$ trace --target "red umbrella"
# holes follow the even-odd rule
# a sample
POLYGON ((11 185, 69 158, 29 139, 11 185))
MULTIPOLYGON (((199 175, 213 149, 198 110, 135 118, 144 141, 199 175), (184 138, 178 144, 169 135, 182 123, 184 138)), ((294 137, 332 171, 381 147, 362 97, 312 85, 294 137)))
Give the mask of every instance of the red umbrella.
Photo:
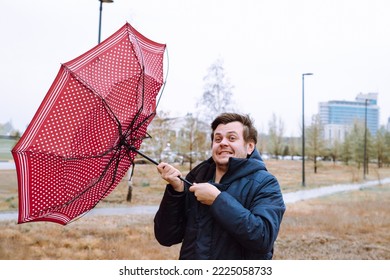
POLYGON ((19 223, 35 221, 49 221, 59 223, 64 225, 92 208, 115 188, 130 167, 142 141, 146 136, 147 127, 154 117, 156 109, 156 98, 163 84, 163 60, 165 45, 151 41, 133 28, 130 24, 126 24, 103 42, 75 59, 62 64, 55 80, 27 129, 12 151, 15 161, 18 179, 19 205, 19 223))

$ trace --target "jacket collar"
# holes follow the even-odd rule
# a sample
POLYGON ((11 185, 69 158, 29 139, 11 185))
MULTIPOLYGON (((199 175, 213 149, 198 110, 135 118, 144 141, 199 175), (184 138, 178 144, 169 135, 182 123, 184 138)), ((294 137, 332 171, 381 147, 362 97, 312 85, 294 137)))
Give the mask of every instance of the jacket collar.
MULTIPOLYGON (((263 161, 260 154, 256 148, 247 158, 229 158, 229 164, 228 169, 221 179, 220 184, 216 184, 223 189, 222 185, 230 185, 234 181, 238 179, 260 170, 267 170, 263 161)), ((210 165, 210 172, 212 169, 215 173, 215 163, 211 157, 207 160, 210 165)))

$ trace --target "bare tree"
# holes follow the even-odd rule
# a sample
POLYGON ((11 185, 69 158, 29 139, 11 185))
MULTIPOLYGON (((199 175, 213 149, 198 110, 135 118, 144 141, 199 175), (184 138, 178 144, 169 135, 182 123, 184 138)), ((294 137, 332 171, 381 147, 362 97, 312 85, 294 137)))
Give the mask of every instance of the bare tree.
POLYGON ((323 127, 320 120, 320 116, 317 114, 313 116, 311 125, 307 128, 307 146, 308 156, 313 158, 314 166, 314 173, 317 173, 318 165, 317 158, 324 155, 325 149, 325 144, 323 140, 323 127))
POLYGON ((269 144, 268 146, 269 148, 268 152, 273 155, 277 158, 282 154, 283 150, 283 143, 284 125, 283 121, 279 118, 279 120, 274 113, 269 123, 269 144))
POLYGON ((180 137, 181 139, 178 146, 180 151, 183 156, 187 158, 190 164, 189 169, 192 170, 192 164, 199 160, 205 159, 205 151, 208 150, 207 143, 208 145, 208 135, 209 129, 207 125, 196 117, 191 114, 186 114, 184 126, 180 130, 180 137))
MULTIPOLYGON (((351 130, 348 134, 344 142, 344 149, 343 156, 346 157, 346 151, 350 152, 350 159, 356 163, 358 170, 364 163, 364 154, 365 144, 364 135, 365 129, 363 123, 356 121, 353 126, 351 130), (349 148, 345 147, 349 144, 349 148)), ((368 162, 372 154, 372 140, 370 134, 368 130, 367 140, 366 151, 368 162)))
POLYGON ((374 145, 375 155, 377 162, 378 168, 382 168, 384 163, 388 162, 388 161, 390 157, 390 147, 389 143, 390 137, 390 132, 386 130, 384 126, 382 126, 377 132, 374 141, 374 145))
POLYGON ((292 160, 293 158, 294 160, 294 156, 297 156, 299 153, 299 149, 300 145, 299 140, 297 137, 292 136, 288 138, 287 144, 289 148, 288 150, 292 160))
POLYGON ((385 153, 384 157, 383 162, 386 166, 389 166, 390 164, 390 131, 386 131, 385 136, 385 153))
POLYGON ((204 79, 204 89, 203 94, 197 105, 201 112, 203 112, 204 119, 208 122, 212 120, 221 113, 228 111, 235 111, 232 106, 233 88, 225 74, 225 70, 223 64, 223 59, 218 59, 208 68, 208 72, 204 79))
POLYGON ((342 144, 339 139, 335 139, 331 144, 329 144, 328 152, 328 156, 332 159, 333 163, 336 164, 336 161, 341 157, 342 151, 342 144))
POLYGON ((351 156, 352 150, 352 140, 350 134, 346 134, 344 141, 342 144, 341 149, 341 157, 345 165, 349 165, 349 164, 352 159, 352 154, 351 156))
POLYGON ((160 111, 155 117, 151 123, 148 128, 148 132, 151 138, 149 139, 145 139, 143 142, 144 151, 151 155, 159 161, 161 160, 161 155, 164 149, 170 144, 175 142, 176 135, 174 130, 172 130, 171 120, 169 112, 160 111))

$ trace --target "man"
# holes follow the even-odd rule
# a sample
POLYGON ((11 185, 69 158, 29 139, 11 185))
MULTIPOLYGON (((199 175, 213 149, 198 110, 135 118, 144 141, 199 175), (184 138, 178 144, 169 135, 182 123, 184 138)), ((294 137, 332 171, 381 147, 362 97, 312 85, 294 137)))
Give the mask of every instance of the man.
POLYGON ((275 177, 268 172, 256 148, 257 138, 257 132, 248 116, 232 113, 223 113, 211 123, 212 157, 195 167, 185 178, 194 184, 189 186, 180 180, 181 172, 167 163, 160 163, 157 168, 162 177, 168 183, 158 211, 154 219, 156 239, 164 246, 169 246, 182 242, 179 259, 272 259, 274 243, 277 237, 284 212, 285 206, 279 185, 275 177))

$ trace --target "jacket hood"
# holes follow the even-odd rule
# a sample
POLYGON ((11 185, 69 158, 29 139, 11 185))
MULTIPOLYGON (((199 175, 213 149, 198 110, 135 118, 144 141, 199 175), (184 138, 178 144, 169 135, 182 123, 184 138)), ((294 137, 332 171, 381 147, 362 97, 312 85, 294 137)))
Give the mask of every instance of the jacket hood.
POLYGON ((257 149, 256 149, 246 158, 229 158, 229 166, 227 171, 224 175, 221 180, 221 184, 229 184, 234 181, 240 178, 245 177, 248 175, 258 171, 263 170, 267 171, 265 164, 262 159, 257 149))
MULTIPOLYGON (((256 149, 246 158, 229 158, 229 164, 228 169, 222 178, 219 184, 213 183, 215 185, 220 189, 225 189, 232 182, 240 178, 245 177, 250 174, 254 173, 260 170, 267 170, 263 161, 257 149, 256 149)), ((191 182, 208 182, 213 179, 214 175, 215 175, 216 165, 211 156, 210 158, 206 160, 197 166, 188 174, 186 178, 191 182)))

